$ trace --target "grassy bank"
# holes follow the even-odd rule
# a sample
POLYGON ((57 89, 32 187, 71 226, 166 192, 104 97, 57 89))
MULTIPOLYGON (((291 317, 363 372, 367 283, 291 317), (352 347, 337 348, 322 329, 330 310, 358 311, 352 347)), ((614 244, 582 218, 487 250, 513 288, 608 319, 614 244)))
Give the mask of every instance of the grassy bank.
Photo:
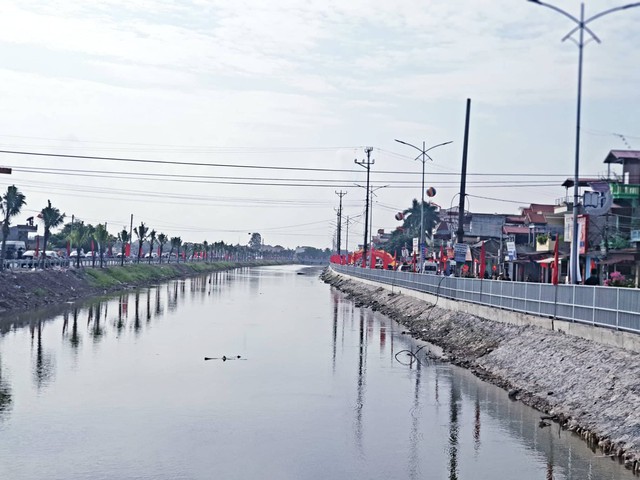
MULTIPOLYGON (((84 274, 91 286, 107 289, 112 289, 132 285, 141 285, 202 273, 233 269, 249 265, 246 263, 222 261, 209 263, 184 263, 158 264, 139 264, 123 266, 113 266, 105 268, 85 269, 84 274)), ((257 261, 250 264, 250 266, 264 266, 281 264, 277 262, 257 261)))
POLYGON ((205 273, 251 266, 264 266, 285 264, 289 262, 273 262, 259 261, 243 263, 235 262, 151 264, 140 264, 102 268, 61 269, 31 270, 20 269, 16 271, 8 270, 0 273, 0 313, 27 311, 49 305, 54 305, 134 287, 140 287, 177 278, 182 278, 205 273))

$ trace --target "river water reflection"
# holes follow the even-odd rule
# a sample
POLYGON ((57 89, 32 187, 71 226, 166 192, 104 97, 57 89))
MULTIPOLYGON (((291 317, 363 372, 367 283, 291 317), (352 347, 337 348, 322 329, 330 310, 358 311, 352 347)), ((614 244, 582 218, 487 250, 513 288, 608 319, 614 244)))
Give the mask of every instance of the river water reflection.
POLYGON ((419 346, 391 320, 355 304, 317 279, 320 270, 288 266, 238 270, 173 282, 84 305, 3 319, 0 341, 0 478, 15 479, 454 479, 466 480, 491 479, 635 479, 616 462, 594 455, 583 442, 554 426, 539 429, 539 413, 507 398, 506 392, 481 382, 464 370, 437 362, 409 363, 405 350, 415 350, 419 346))

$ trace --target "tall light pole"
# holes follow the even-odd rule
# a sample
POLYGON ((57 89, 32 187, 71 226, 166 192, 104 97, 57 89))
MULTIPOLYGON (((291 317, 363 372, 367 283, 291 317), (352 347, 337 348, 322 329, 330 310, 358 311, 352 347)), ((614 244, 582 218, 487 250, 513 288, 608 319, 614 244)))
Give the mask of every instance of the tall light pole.
POLYGON ((577 283, 578 261, 579 260, 578 251, 579 237, 578 239, 579 187, 580 130, 581 120, 582 74, 583 70, 583 50, 585 45, 592 39, 601 44, 599 37, 586 25, 601 17, 614 12, 640 6, 640 2, 637 2, 613 8, 603 11, 585 19, 585 12, 584 3, 581 4, 580 18, 577 18, 560 8, 553 5, 536 0, 528 0, 528 1, 551 9, 563 15, 573 21, 577 26, 572 29, 569 33, 562 38, 562 41, 571 40, 576 44, 579 50, 578 73, 577 110, 575 154, 574 177, 574 194, 572 228, 572 236, 570 266, 570 278, 572 283, 577 283), (585 31, 592 37, 585 42, 584 35, 585 31), (579 39, 577 40, 572 36, 579 31, 579 39))
POLYGON ((419 151, 420 155, 414 159, 417 160, 421 160, 422 164, 421 210, 419 250, 420 256, 420 262, 419 271, 423 272, 424 256, 424 237, 425 233, 424 226, 424 214, 425 172, 425 164, 427 159, 434 160, 426 153, 438 147, 452 143, 452 141, 442 143, 426 148, 426 142, 423 141, 422 149, 414 145, 401 140, 395 139, 396 142, 409 146, 419 151))
MULTIPOLYGON (((373 231, 374 227, 373 226, 373 197, 378 196, 374 194, 378 190, 389 187, 391 185, 382 185, 384 186, 372 187, 369 190, 370 198, 371 198, 370 202, 369 213, 369 223, 371 230, 370 235, 373 243, 373 235, 374 237, 373 231)), ((357 184, 353 184, 356 186, 361 188, 365 188, 364 186, 357 184)))

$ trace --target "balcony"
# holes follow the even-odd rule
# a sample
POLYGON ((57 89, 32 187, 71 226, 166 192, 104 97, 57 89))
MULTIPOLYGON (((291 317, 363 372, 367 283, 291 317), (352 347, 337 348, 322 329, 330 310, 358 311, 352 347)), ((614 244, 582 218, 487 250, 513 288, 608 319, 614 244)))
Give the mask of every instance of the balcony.
POLYGON ((631 184, 611 183, 610 185, 611 191, 614 201, 619 200, 631 200, 640 198, 640 185, 635 184, 631 184))
POLYGON ((536 252, 550 252, 554 250, 556 242, 555 240, 551 240, 551 238, 548 234, 546 240, 542 241, 543 239, 539 237, 536 240, 536 252))

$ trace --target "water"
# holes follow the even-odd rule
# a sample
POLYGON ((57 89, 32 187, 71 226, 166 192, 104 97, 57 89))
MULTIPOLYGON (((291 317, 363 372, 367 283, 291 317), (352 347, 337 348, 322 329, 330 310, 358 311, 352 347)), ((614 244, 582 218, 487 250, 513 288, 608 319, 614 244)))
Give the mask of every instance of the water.
POLYGON ((41 315, 32 313, 3 321, 0 340, 0 478, 16 479, 463 479, 635 479, 616 462, 593 454, 582 441, 555 426, 538 428, 540 413, 507 399, 506 392, 481 382, 462 369, 436 362, 410 363, 405 351, 419 347, 399 326, 377 313, 355 307, 352 302, 317 279, 319 270, 300 267, 270 267, 222 273, 170 283, 81 306, 70 305, 41 315), (203 360, 224 355, 234 360, 203 360))

